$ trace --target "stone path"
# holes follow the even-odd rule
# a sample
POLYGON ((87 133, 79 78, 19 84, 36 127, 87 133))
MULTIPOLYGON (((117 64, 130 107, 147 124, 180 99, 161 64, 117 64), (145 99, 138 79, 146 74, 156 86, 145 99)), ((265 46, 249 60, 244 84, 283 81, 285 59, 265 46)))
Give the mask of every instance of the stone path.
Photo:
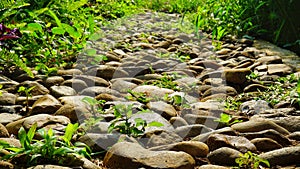
MULTIPOLYGON (((295 56, 291 53, 287 54, 282 50, 265 50, 266 43, 244 39, 231 39, 224 42, 221 50, 216 51, 211 41, 205 33, 201 33, 196 37, 192 32, 193 27, 176 15, 146 12, 129 18, 117 20, 106 26, 89 43, 88 48, 78 59, 73 69, 60 69, 56 75, 48 77, 39 75, 33 80, 24 74, 0 75, 0 82, 3 86, 3 91, 0 97, 0 121, 1 139, 20 147, 19 141, 9 135, 16 135, 21 126, 28 130, 36 121, 39 128, 52 128, 60 135, 67 124, 79 122, 85 130, 85 134, 74 138, 89 145, 94 152, 107 151, 103 157, 96 157, 92 161, 82 158, 78 159, 82 168, 109 168, 113 169, 154 168, 174 168, 178 169, 207 168, 226 168, 237 165, 234 160, 242 154, 250 151, 269 161, 272 167, 289 166, 294 167, 299 166, 300 153, 300 118, 299 105, 293 99, 299 97, 296 93, 287 95, 283 98, 278 94, 269 92, 269 96, 264 97, 272 101, 278 98, 278 102, 271 103, 255 99, 261 97, 259 91, 269 91, 269 86, 278 84, 278 78, 293 74, 281 88, 287 89, 295 87, 300 74, 298 69, 293 67, 292 62, 283 62, 282 56, 295 56), (164 126, 146 127, 138 137, 122 134, 116 130, 108 134, 110 124, 120 125, 122 121, 115 116, 116 110, 133 110, 127 122, 134 124, 138 122, 134 119, 147 123, 158 122, 164 126), (17 92, 19 86, 34 87, 29 98, 30 111, 26 112, 26 97, 17 92), (225 103, 225 99, 233 96, 243 103, 233 111, 225 103), (226 123, 219 123, 221 113, 229 114, 233 119, 226 123), (88 98, 106 101, 93 106, 83 102, 88 98), (239 123, 229 124, 237 119, 239 123), (106 60, 101 60, 105 56, 106 60)), ((269 43, 268 49, 276 48, 269 43)), ((3 162, 2 166, 14 164, 3 162)), ((69 166, 74 167, 80 165, 77 163, 69 166)), ((21 166, 20 161, 14 166, 21 166)), ((143 130, 140 125, 139 130, 143 130)))

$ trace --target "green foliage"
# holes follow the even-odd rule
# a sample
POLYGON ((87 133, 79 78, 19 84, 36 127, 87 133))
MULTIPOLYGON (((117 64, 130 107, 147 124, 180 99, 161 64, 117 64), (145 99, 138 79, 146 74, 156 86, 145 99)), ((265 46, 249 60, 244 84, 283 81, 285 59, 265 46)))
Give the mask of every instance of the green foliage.
POLYGON ((128 90, 128 93, 131 95, 124 97, 128 100, 133 101, 137 101, 142 103, 146 103, 145 104, 151 101, 152 99, 148 97, 147 97, 146 93, 135 92, 131 90, 128 90))
POLYGON ((90 106, 91 112, 95 114, 99 113, 102 114, 103 112, 102 108, 103 106, 106 101, 104 100, 97 100, 93 98, 89 97, 85 97, 81 100, 90 106))
POLYGON ((232 97, 230 96, 226 98, 224 105, 226 110, 238 110, 238 109, 242 103, 239 99, 240 98, 244 96, 241 94, 240 95, 236 97, 232 97))
POLYGON ((26 97, 26 113, 30 112, 29 111, 29 97, 32 97, 31 91, 36 87, 34 86, 28 88, 23 86, 20 86, 18 90, 19 93, 24 93, 26 97))
POLYGON ((23 57, 19 57, 14 51, 9 51, 6 49, 2 49, 2 51, 0 47, 0 70, 7 71, 6 67, 14 67, 14 66, 21 69, 27 73, 30 77, 34 77, 34 76, 31 70, 26 64, 23 60, 24 59, 23 57))
POLYGON ((247 169, 258 169, 262 167, 260 164, 263 164, 269 167, 270 167, 270 165, 268 161, 261 158, 256 154, 253 153, 249 151, 244 154, 240 154, 241 157, 235 159, 236 164, 237 163, 239 167, 236 168, 247 169))
POLYGON ((166 88, 171 89, 175 91, 180 91, 181 89, 178 85, 178 83, 173 80, 175 80, 181 77, 181 76, 175 73, 174 73, 170 75, 166 74, 164 74, 163 77, 157 80, 155 80, 144 82, 146 83, 144 84, 157 86, 161 88, 166 88))
POLYGON ((90 112, 93 113, 93 116, 86 119, 84 121, 85 124, 83 128, 84 130, 88 130, 98 122, 104 119, 102 118, 104 117, 99 116, 100 114, 104 114, 103 107, 103 106, 106 101, 104 100, 97 100, 93 98, 89 97, 85 97, 81 100, 90 106, 90 112))
POLYGON ((58 69, 57 67, 49 67, 43 63, 39 63, 35 66, 35 70, 36 70, 46 75, 46 77, 50 77, 48 76, 53 75, 57 73, 58 69))
POLYGON ((89 63, 93 65, 96 65, 104 61, 108 60, 106 56, 105 55, 101 55, 97 54, 97 50, 95 49, 86 49, 85 51, 84 49, 84 54, 89 63))
POLYGON ((48 162, 52 162, 63 165, 67 160, 61 157, 66 157, 73 154, 81 155, 86 157, 90 157, 90 151, 89 147, 82 143, 78 142, 73 144, 71 143, 72 137, 78 128, 78 124, 69 124, 65 129, 65 135, 60 137, 55 135, 54 131, 50 128, 47 132, 45 129, 41 129, 36 132, 37 124, 35 123, 29 130, 27 134, 25 130, 22 126, 17 134, 21 144, 21 148, 12 146, 4 142, 0 142, 1 148, 6 150, 11 153, 2 157, 4 159, 10 159, 15 157, 19 155, 24 155, 28 158, 27 165, 30 165, 38 163, 48 162), (33 140, 34 136, 38 133, 42 138, 41 140, 33 140))
POLYGON ((296 88, 298 95, 298 103, 300 108, 300 78, 297 83, 297 90, 296 88))
MULTIPOLYGON (((133 113, 132 110, 132 105, 128 105, 119 104, 121 105, 116 105, 112 108, 114 108, 114 113, 115 119, 111 121, 111 123, 108 129, 108 132, 118 131, 119 133, 128 135, 129 136, 137 137, 143 135, 146 127, 153 127, 151 126, 159 127, 163 126, 163 124, 155 121, 148 123, 144 120, 140 118, 135 118, 134 121, 135 122, 131 121, 133 113)), ((143 112, 138 112, 141 113, 143 112)))
POLYGON ((253 72, 251 72, 250 75, 248 75, 245 77, 249 80, 254 80, 258 78, 259 76, 257 73, 253 72))
MULTIPOLYGON (((67 66, 72 65, 78 55, 86 45, 86 41, 93 35, 93 33, 100 29, 101 23, 107 19, 111 19, 124 16, 126 14, 132 13, 139 9, 133 1, 124 0, 120 1, 114 0, 115 1, 99 0, 95 1, 81 0, 41 1, 18 0, 3 2, 1 0, 0 20, 10 28, 15 27, 19 28, 23 36, 16 40, 7 42, 12 47, 8 50, 0 49, 0 69, 14 65, 21 68, 31 76, 33 76, 29 68, 37 66, 38 70, 41 70, 49 75, 53 72, 51 67, 67 66)), ((92 57, 94 63, 98 63, 103 60, 106 60, 105 56, 99 55, 87 56, 92 57)))
MULTIPOLYGON (((227 97, 224 103, 225 105, 225 109, 228 110, 238 110, 242 102, 249 100, 263 100, 269 103, 270 103, 270 105, 274 106, 279 103, 282 102, 290 103, 290 106, 294 106, 296 107, 297 103, 299 104, 300 99, 298 89, 299 91, 299 83, 300 83, 298 78, 295 74, 291 74, 291 75, 284 76, 279 78, 273 83, 265 85, 266 86, 266 90, 262 91, 258 89, 257 90, 256 92, 244 93, 242 93, 234 97, 227 97)), ((256 73, 252 73, 246 78, 253 80, 255 80, 263 84, 263 81, 260 81, 259 77, 256 73)))
POLYGON ((0 84, 0 96, 2 96, 2 90, 1 90, 3 87, 4 86, 0 84))
POLYGON ((298 80, 296 76, 293 74, 287 76, 278 78, 277 80, 278 81, 273 84, 267 86, 267 90, 265 91, 259 91, 258 89, 259 95, 255 96, 254 99, 259 100, 264 100, 271 104, 273 106, 281 102, 287 102, 293 105, 298 102, 299 102, 299 95, 297 92, 297 84, 298 80))
POLYGON ((151 0, 147 3, 143 5, 147 7, 156 11, 160 11, 172 13, 187 13, 196 11, 198 6, 200 5, 201 1, 197 0, 158 0, 151 0))
POLYGON ((223 113, 221 113, 220 116, 221 117, 217 120, 214 121, 225 124, 226 126, 230 126, 236 123, 242 122, 242 120, 234 119, 231 115, 223 113))
POLYGON ((190 106, 188 102, 185 98, 184 95, 182 95, 176 94, 171 96, 168 94, 166 94, 163 99, 165 101, 177 108, 179 109, 184 108, 189 108, 190 106))
POLYGON ((205 31, 212 32, 212 38, 215 40, 221 40, 224 36, 229 34, 233 35, 237 35, 246 34, 250 31, 256 27, 252 23, 254 19, 252 15, 255 15, 255 11, 259 10, 263 6, 265 2, 263 1, 249 0, 243 1, 237 0, 239 1, 233 0, 204 0, 198 8, 196 18, 195 17, 196 33, 200 29, 205 31))

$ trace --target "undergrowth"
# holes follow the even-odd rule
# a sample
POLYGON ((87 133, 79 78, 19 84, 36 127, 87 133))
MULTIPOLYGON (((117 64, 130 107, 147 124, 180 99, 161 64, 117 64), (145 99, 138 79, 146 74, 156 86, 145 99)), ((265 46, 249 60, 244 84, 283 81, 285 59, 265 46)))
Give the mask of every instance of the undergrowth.
MULTIPOLYGON (((259 36, 271 38, 274 43, 279 42, 284 30, 286 26, 290 26, 292 32, 291 21, 291 17, 284 10, 291 5, 294 1, 285 2, 285 8, 281 9, 279 8, 282 3, 280 0, 273 1, 269 0, 245 0, 247 1, 235 0, 151 0, 147 1, 139 0, 63 0, 57 1, 53 0, 47 1, 11 0, 0 3, 0 71, 5 72, 13 71, 15 69, 21 69, 33 77, 32 68, 38 65, 44 65, 49 68, 56 67, 71 67, 79 54, 85 47, 88 39, 92 37, 98 30, 110 20, 118 18, 148 9, 172 13, 179 13, 184 18, 188 18, 195 26, 195 31, 197 34, 199 29, 206 31, 212 35, 214 45, 220 46, 219 40, 221 40, 228 35, 235 35, 240 37, 247 34, 251 36, 259 36)), ((294 46, 299 44, 300 37, 294 35, 298 38, 282 45, 289 46, 294 46)), ((100 56, 96 56, 94 61, 96 64, 99 60, 105 60, 100 56)))

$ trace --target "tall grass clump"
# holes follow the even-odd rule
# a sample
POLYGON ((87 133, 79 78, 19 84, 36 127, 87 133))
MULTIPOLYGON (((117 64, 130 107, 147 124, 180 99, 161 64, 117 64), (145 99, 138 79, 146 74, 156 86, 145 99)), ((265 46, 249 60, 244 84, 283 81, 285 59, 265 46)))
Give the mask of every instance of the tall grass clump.
POLYGON ((294 48, 296 52, 300 52, 300 24, 298 20, 300 13, 296 6, 300 6, 300 1, 268 0, 201 0, 196 12, 194 15, 194 21, 196 28, 196 32, 200 29, 211 33, 213 38, 214 39, 219 40, 228 35, 235 35, 239 37, 245 35, 249 35, 257 38, 261 38, 272 42, 280 46, 294 48))

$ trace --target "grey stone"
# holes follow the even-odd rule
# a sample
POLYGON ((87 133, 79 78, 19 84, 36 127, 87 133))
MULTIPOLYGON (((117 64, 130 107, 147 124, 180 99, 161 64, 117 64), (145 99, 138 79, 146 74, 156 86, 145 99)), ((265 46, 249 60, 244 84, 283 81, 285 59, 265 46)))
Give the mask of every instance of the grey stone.
POLYGON ((182 126, 188 125, 188 124, 182 117, 178 116, 174 117, 172 117, 169 121, 172 125, 175 129, 176 128, 182 126))
POLYGON ((62 76, 69 75, 73 76, 74 75, 79 75, 84 73, 80 70, 78 69, 67 69, 65 70, 61 69, 57 71, 57 74, 62 76))
POLYGON ((294 146, 290 147, 287 147, 275 150, 260 154, 259 157, 269 161, 270 165, 273 166, 279 165, 280 166, 286 166, 290 165, 297 164, 299 165, 300 153, 300 146, 294 146))
POLYGON ((288 135, 290 132, 284 128, 269 120, 263 119, 255 119, 257 120, 252 120, 245 122, 237 123, 232 125, 231 128, 239 132, 256 132, 269 129, 273 129, 284 135, 288 135))
POLYGON ((247 151, 256 152, 256 148, 254 144, 250 142, 247 138, 238 136, 231 136, 220 134, 213 134, 208 137, 207 144, 209 147, 210 151, 212 151, 222 147, 226 147, 233 148, 241 152, 242 152, 246 153, 247 151))
POLYGON ((247 68, 242 68, 240 69, 225 69, 222 74, 222 77, 228 82, 236 84, 243 84, 245 83, 247 79, 246 76, 251 74, 251 70, 247 68))
POLYGON ((72 88, 68 86, 52 86, 50 89, 52 95, 57 98, 65 96, 72 96, 77 94, 77 92, 72 88))
POLYGON ((267 65, 267 67, 268 70, 267 71, 269 75, 275 75, 273 74, 280 75, 287 75, 292 73, 293 71, 291 67, 285 64, 271 64, 267 65))
POLYGON ((138 144, 125 142, 121 142, 114 145, 106 154, 104 158, 104 165, 110 168, 128 169, 129 168, 136 169, 142 167, 150 168, 173 169, 193 169, 195 164, 193 157, 188 154, 183 152, 165 151, 152 151, 145 149, 138 144), (126 149, 123 148, 126 147, 126 149))
POLYGON ((183 117, 188 123, 189 124, 202 124, 210 128, 215 129, 219 127, 220 124, 217 120, 219 119, 217 117, 209 116, 205 116, 193 114, 187 114, 183 117))
POLYGON ((65 81, 60 85, 63 85, 71 87, 76 91, 78 92, 83 90, 84 89, 88 87, 88 85, 83 80, 77 79, 70 79, 65 81))
POLYGON ((25 86, 23 87, 29 88, 35 86, 31 91, 30 93, 32 96, 43 95, 50 93, 50 91, 45 87, 39 83, 35 81, 25 81, 21 83, 17 86, 17 87, 15 91, 17 92, 20 86, 25 86))
POLYGON ((46 87, 48 88, 52 86, 59 85, 64 82, 64 78, 60 76, 50 76, 52 77, 47 77, 43 82, 46 87))
POLYGON ((8 131, 4 125, 0 123, 0 137, 9 137, 9 135, 8 131))
POLYGON ((254 138, 256 139, 252 139, 251 142, 252 143, 254 144, 258 151, 263 152, 265 152, 278 149, 282 148, 282 145, 281 145, 274 140, 269 138, 254 138))
POLYGON ((170 89, 160 88, 156 86, 148 85, 141 85, 143 86, 139 86, 133 89, 134 92, 146 93, 150 96, 148 97, 159 98, 163 98, 166 94, 170 94, 174 93, 174 91, 170 89))
POLYGON ((236 165, 235 160, 236 158, 240 157, 241 152, 238 151, 234 149, 226 147, 222 147, 209 153, 208 156, 207 156, 211 164, 221 165, 228 166, 232 166, 236 165))
POLYGON ((189 125, 185 126, 177 127, 175 130, 176 133, 183 138, 186 138, 198 136, 198 135, 212 131, 213 130, 209 128, 204 125, 198 124, 192 124, 194 125, 189 125))
POLYGON ((197 169, 230 169, 230 167, 221 166, 217 165, 207 164, 206 165, 202 165, 196 168, 197 169))
POLYGON ((151 110, 152 110, 157 113, 159 114, 168 120, 172 117, 173 117, 177 116, 177 112, 173 106, 162 101, 158 101, 156 102, 151 102, 147 103, 147 107, 151 110))
POLYGON ((37 114, 39 115, 35 115, 24 118, 7 124, 6 127, 10 134, 12 134, 17 135, 19 130, 22 126, 26 129, 28 129, 35 123, 37 123, 37 127, 38 129, 43 127, 51 123, 52 124, 58 123, 59 124, 66 125, 71 122, 70 121, 69 118, 68 118, 64 116, 55 116, 47 114, 37 114))
POLYGON ((138 86, 134 83, 130 82, 120 79, 116 79, 112 84, 111 89, 124 93, 127 93, 127 91, 132 89, 138 86))
POLYGON ((91 86, 93 87, 89 87, 81 91, 80 94, 81 95, 93 96, 93 97, 98 95, 100 94, 104 94, 106 93, 111 94, 116 96, 120 96, 120 93, 118 91, 104 87, 98 86, 91 86))
POLYGON ((87 85, 87 86, 91 87, 92 86, 99 86, 108 87, 110 85, 109 82, 102 78, 94 76, 88 75, 78 75, 74 76, 74 80, 75 79, 83 80, 87 85))
POLYGON ((139 139, 139 142, 144 144, 146 148, 155 147, 157 146, 168 145, 176 143, 182 141, 182 138, 175 133, 173 132, 161 130, 157 129, 149 132, 145 132, 145 133, 141 139, 139 139))
POLYGON ((234 96, 237 95, 237 91, 232 87, 228 86, 219 86, 217 87, 213 87, 207 90, 203 93, 202 97, 205 97, 210 95, 215 94, 223 93, 230 96, 234 96))
POLYGON ((235 136, 238 134, 231 128, 229 127, 225 127, 223 128, 222 128, 215 130, 205 133, 204 133, 193 138, 192 140, 195 141, 207 142, 208 137, 213 134, 225 134, 235 136))
POLYGON ((22 117, 21 115, 8 113, 0 113, 0 123, 5 125, 11 122, 21 119, 22 117))
POLYGON ((250 100, 252 101, 247 101, 241 104, 239 108, 239 109, 241 112, 243 114, 247 116, 252 115, 263 113, 267 110, 271 108, 268 102, 267 102, 263 100, 250 100))
POLYGON ((0 96, 0 105, 14 105, 16 102, 17 97, 13 94, 11 93, 6 92, 2 92, 2 94, 0 96))
POLYGON ((254 132, 240 133, 240 135, 245 137, 249 139, 250 140, 257 138, 269 138, 277 142, 281 145, 285 147, 286 146, 290 146, 292 144, 290 140, 285 136, 277 131, 273 129, 269 129, 267 130, 260 131, 258 132, 254 132))
POLYGON ((194 157, 206 157, 209 152, 209 150, 208 146, 204 143, 196 141, 182 141, 182 142, 170 144, 168 145, 159 146, 150 148, 149 150, 156 151, 166 150, 177 151, 182 151, 187 153, 194 157))
POLYGON ((50 95, 45 95, 39 99, 34 103, 30 112, 29 111, 30 115, 33 115, 41 113, 45 113, 52 114, 56 112, 62 105, 61 104, 57 99, 50 95))

